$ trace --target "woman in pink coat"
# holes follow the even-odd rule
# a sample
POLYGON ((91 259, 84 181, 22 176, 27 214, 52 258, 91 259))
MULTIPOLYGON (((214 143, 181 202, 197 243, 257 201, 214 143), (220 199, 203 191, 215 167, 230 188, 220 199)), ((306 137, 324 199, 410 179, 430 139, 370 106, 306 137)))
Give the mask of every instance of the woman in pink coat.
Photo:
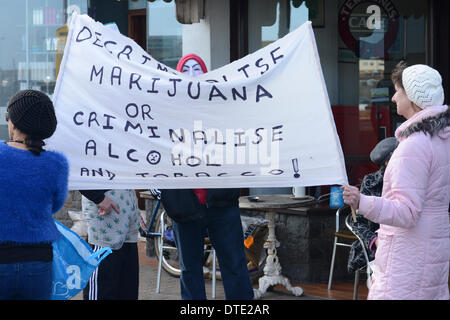
POLYGON ((343 187, 344 202, 352 206, 368 219, 380 224, 372 285, 367 299, 449 299, 449 289, 448 285, 450 250, 449 204, 450 200, 450 114, 448 106, 443 105, 444 99, 441 77, 437 71, 425 65, 414 65, 408 68, 404 63, 400 63, 391 75, 396 91, 392 100, 397 105, 397 113, 408 119, 394 133, 400 144, 393 154, 385 172, 382 197, 368 196, 360 194, 358 189, 352 186, 343 187))

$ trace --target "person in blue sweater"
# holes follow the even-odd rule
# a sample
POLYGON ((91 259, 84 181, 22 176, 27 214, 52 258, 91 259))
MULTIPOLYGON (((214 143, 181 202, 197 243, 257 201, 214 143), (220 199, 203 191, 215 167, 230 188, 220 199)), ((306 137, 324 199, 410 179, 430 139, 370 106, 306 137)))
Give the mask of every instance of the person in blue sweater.
POLYGON ((53 104, 49 97, 40 91, 24 90, 12 97, 7 107, 6 118, 10 141, 0 144, 0 296, 0 300, 27 299, 50 299, 52 282, 52 263, 53 257, 52 242, 62 237, 55 225, 52 215, 61 209, 67 199, 69 163, 63 154, 44 150, 44 140, 53 135, 57 125, 53 104))

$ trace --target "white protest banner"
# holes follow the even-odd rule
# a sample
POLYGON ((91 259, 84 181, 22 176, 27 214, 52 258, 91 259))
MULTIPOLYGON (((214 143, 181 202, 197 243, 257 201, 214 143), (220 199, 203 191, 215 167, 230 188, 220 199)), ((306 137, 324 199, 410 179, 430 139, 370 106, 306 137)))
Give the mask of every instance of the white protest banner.
POLYGON ((348 184, 342 151, 333 118, 310 21, 283 38, 250 55, 214 71, 192 78, 182 74, 156 61, 132 40, 84 15, 73 14, 64 55, 53 98, 58 121, 56 133, 47 141, 48 149, 61 151, 68 157, 70 164, 70 190, 84 189, 211 188, 246 187, 279 187, 348 184))

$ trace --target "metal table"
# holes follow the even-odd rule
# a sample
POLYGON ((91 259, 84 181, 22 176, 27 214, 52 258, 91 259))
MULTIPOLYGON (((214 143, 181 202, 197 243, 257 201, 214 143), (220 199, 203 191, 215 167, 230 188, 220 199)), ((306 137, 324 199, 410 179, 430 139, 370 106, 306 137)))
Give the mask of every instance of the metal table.
POLYGON ((281 275, 281 267, 277 255, 277 247, 279 247, 279 241, 277 241, 275 234, 275 214, 278 209, 283 209, 303 206, 307 203, 311 201, 311 197, 295 198, 291 195, 285 194, 278 194, 276 195, 270 195, 248 196, 240 197, 239 202, 240 209, 248 209, 246 210, 256 209, 263 210, 268 221, 269 234, 264 246, 267 250, 266 264, 264 268, 264 274, 259 280, 259 289, 254 289, 255 299, 259 299, 267 290, 270 287, 278 284, 282 285, 288 290, 296 296, 301 296, 303 293, 303 289, 297 286, 295 287, 291 286, 289 279, 281 275))

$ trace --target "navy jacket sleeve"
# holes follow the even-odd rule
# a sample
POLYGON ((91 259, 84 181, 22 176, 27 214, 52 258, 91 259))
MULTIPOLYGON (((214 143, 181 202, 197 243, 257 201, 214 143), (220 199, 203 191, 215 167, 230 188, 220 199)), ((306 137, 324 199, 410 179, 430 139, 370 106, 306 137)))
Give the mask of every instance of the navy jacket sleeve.
POLYGON ((103 201, 105 197, 105 193, 110 190, 79 190, 80 193, 85 197, 96 204, 98 204, 103 201))

